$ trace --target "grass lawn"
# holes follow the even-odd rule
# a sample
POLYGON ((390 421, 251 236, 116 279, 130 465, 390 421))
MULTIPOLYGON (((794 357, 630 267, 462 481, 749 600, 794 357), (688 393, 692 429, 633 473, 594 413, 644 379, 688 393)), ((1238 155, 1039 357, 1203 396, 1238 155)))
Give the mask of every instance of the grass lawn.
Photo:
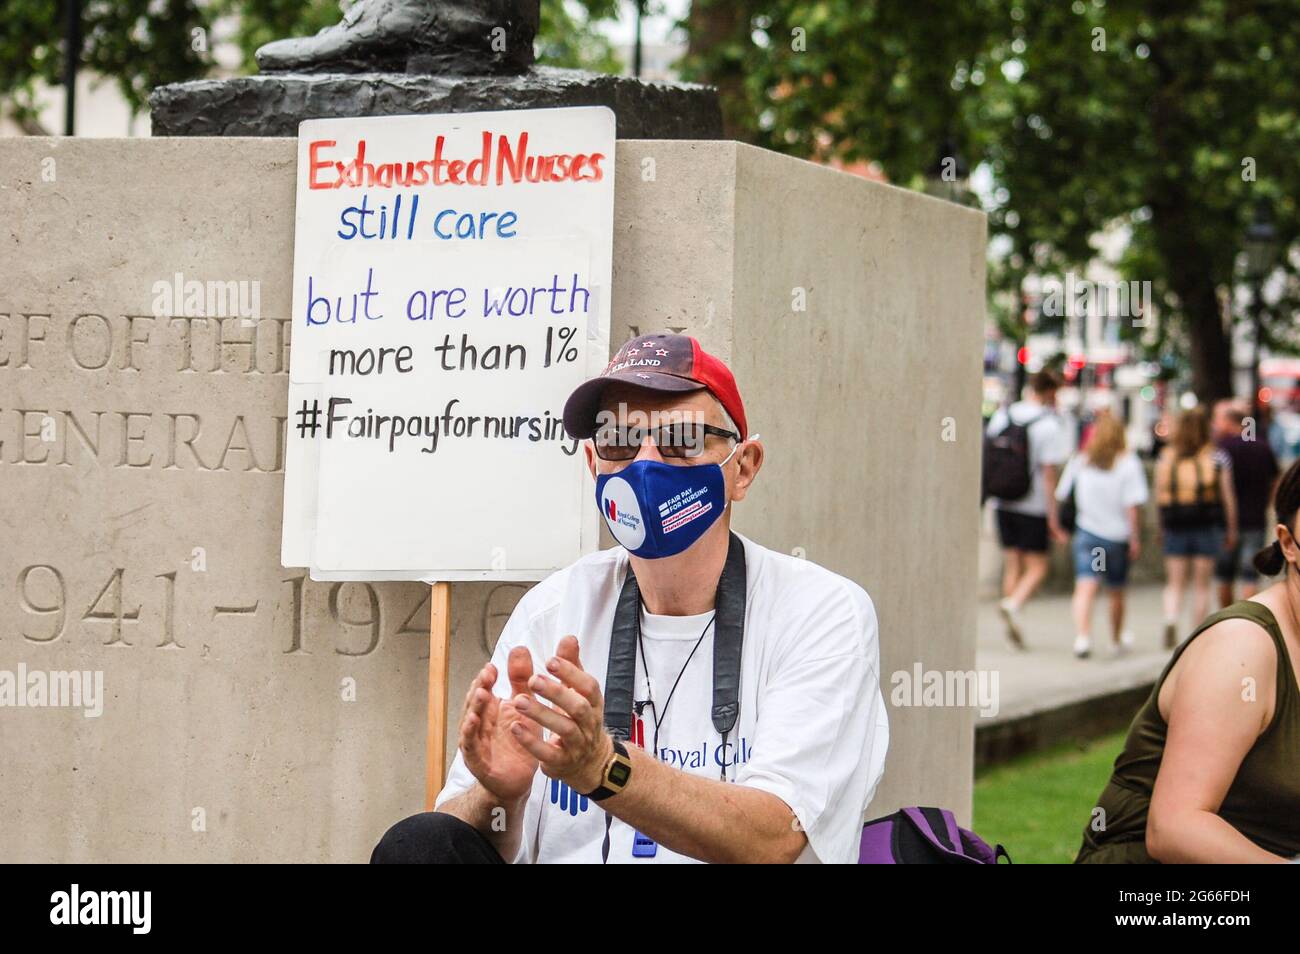
POLYGON ((991 844, 1002 843, 1015 863, 1071 863, 1080 845, 1081 834, 1097 798, 1109 778, 1114 759, 1122 749, 1125 731, 1086 742, 1067 744, 984 770, 975 779, 973 815, 975 831, 991 844))

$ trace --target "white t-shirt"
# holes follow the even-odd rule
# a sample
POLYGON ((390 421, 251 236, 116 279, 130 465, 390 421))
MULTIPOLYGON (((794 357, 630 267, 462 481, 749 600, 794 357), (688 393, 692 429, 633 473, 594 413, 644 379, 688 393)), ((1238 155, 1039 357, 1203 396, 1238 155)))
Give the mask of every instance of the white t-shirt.
MULTIPOLYGON (((642 616, 642 628, 653 696, 660 719, 658 746, 660 760, 689 773, 718 781, 725 761, 729 780, 777 795, 793 810, 809 840, 799 862, 856 863, 864 814, 882 776, 888 741, 888 721, 880 688, 877 620, 871 599, 859 585, 811 562, 772 551, 741 536, 745 546, 747 581, 738 720, 721 752, 722 739, 712 724, 713 626, 709 626, 693 657, 686 661, 713 613, 688 617, 642 616), (664 705, 680 672, 682 677, 668 705, 664 705)), ((594 553, 551 575, 523 596, 507 622, 492 657, 500 676, 494 692, 504 699, 510 694, 506 660, 511 647, 526 644, 540 673, 565 634, 578 636, 582 666, 604 686, 614 611, 629 563, 625 549, 618 547, 594 553)), ((527 803, 519 862, 600 862, 606 814, 599 806, 538 771, 527 803)), ((617 818, 612 819, 610 863, 676 863, 696 861, 658 844, 654 857, 633 857, 634 829, 617 818)), ((475 781, 458 752, 437 805, 471 788, 475 781)), ((646 699, 645 669, 638 648, 634 700, 646 699)), ((648 706, 643 712, 644 748, 652 750, 655 727, 648 706)))
POLYGON ((1056 495, 1059 500, 1066 500, 1073 485, 1075 495, 1076 525, 1080 529, 1109 541, 1126 542, 1130 535, 1127 508, 1144 504, 1148 499, 1148 486, 1141 463, 1133 453, 1124 453, 1117 456, 1108 471, 1089 464, 1085 453, 1070 458, 1059 481, 1056 495))
POLYGON ((1072 443, 1069 430, 1054 409, 1026 400, 1013 403, 1008 409, 999 408, 990 420, 987 430, 990 435, 998 435, 1008 424, 1008 420, 1022 426, 1028 424, 1029 458, 1032 478, 1031 489, 1025 497, 1013 502, 996 500, 996 509, 1036 516, 1047 516, 1047 505, 1043 467, 1049 465, 1061 466, 1068 459, 1072 450, 1072 443))

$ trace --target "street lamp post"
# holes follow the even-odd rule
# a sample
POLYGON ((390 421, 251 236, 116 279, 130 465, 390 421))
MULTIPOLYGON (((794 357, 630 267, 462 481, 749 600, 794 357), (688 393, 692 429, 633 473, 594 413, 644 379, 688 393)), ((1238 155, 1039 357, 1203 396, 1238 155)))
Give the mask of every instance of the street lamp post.
POLYGON ((65 91, 65 105, 64 136, 71 136, 75 135, 75 100, 77 73, 83 45, 82 32, 82 0, 65 0, 65 23, 63 76, 65 91))
POLYGON ((1260 384, 1260 366, 1262 355, 1263 323, 1264 304, 1262 294, 1263 283, 1274 267, 1278 244, 1277 233, 1273 220, 1271 206, 1267 199, 1260 199, 1256 206, 1253 220, 1246 230, 1244 246, 1246 254, 1247 276, 1251 284, 1251 311, 1253 351, 1251 371, 1252 405, 1257 406, 1259 402, 1260 384))
POLYGON ((645 11, 645 0, 636 0, 635 31, 633 53, 633 77, 640 80, 642 71, 642 22, 645 11))

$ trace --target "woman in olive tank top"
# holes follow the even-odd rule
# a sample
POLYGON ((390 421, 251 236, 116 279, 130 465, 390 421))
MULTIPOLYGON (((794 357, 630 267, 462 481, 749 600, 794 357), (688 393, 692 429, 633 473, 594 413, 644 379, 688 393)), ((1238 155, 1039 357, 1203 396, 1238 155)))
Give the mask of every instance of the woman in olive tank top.
POLYGON ((1279 862, 1300 856, 1300 669, 1300 526, 1300 465, 1297 461, 1282 478, 1276 492, 1277 541, 1256 556, 1255 566, 1268 576, 1283 573, 1282 579, 1250 600, 1240 601, 1209 617, 1177 648, 1130 727, 1125 746, 1084 830, 1078 863, 1231 862, 1279 862))

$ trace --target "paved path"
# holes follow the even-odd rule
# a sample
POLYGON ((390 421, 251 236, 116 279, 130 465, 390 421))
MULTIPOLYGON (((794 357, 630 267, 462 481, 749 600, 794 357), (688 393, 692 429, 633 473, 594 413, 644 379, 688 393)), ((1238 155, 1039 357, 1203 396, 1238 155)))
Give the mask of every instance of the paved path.
MULTIPOLYGON (((999 671, 1000 710, 993 717, 978 717, 977 725, 994 724, 1045 709, 1052 709, 1096 696, 1155 682, 1170 653, 1161 648, 1162 617, 1159 586, 1136 586, 1129 589, 1126 627, 1137 637, 1134 652, 1122 657, 1112 656, 1104 591, 1094 608, 1093 655, 1085 660, 1075 659, 1071 649, 1074 637, 1069 595, 1039 595, 1021 613, 1028 652, 1011 649, 994 600, 981 601, 977 616, 977 668, 999 671)), ((1191 631, 1185 624, 1179 636, 1191 631)))

